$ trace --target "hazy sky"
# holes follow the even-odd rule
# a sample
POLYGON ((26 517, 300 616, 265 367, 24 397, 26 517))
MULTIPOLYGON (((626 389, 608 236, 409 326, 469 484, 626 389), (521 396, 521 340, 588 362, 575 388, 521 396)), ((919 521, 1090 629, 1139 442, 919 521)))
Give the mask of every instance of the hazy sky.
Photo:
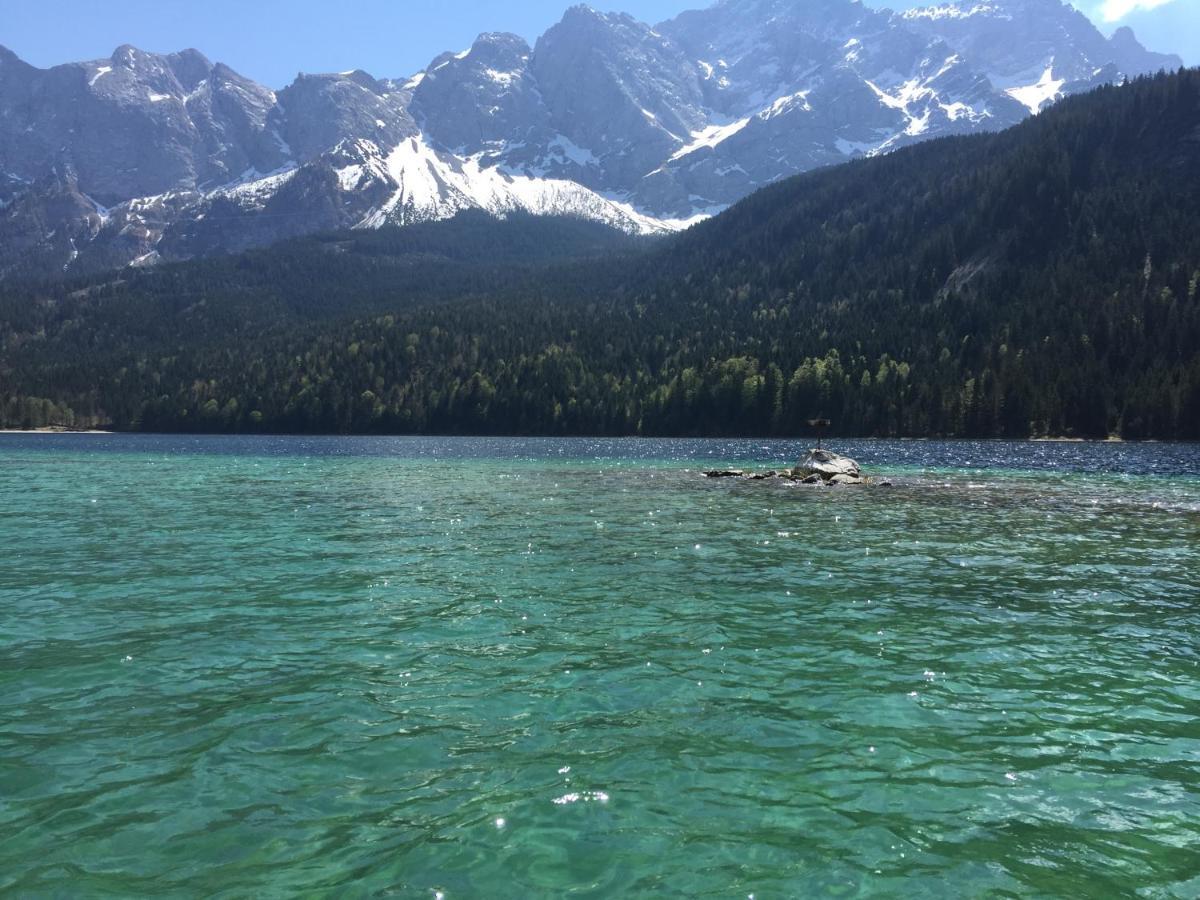
MULTIPOLYGON (((532 40, 557 20, 574 0, 283 0, 0 0, 0 42, 29 62, 41 66, 108 56, 119 44, 129 43, 146 50, 165 52, 193 46, 246 75, 276 88, 289 83, 298 71, 321 72, 361 68, 379 77, 399 77, 420 70, 441 50, 465 48, 482 31, 512 31, 532 40)), ((1107 32, 1119 24, 1130 24, 1151 49, 1177 51, 1191 64, 1200 64, 1200 0, 1077 0, 1107 32)), ((707 5, 707 0, 591 0, 596 9, 627 11, 643 21, 658 22, 683 10, 707 5)), ((867 0, 871 5, 901 7, 917 4, 903 1, 867 0)))

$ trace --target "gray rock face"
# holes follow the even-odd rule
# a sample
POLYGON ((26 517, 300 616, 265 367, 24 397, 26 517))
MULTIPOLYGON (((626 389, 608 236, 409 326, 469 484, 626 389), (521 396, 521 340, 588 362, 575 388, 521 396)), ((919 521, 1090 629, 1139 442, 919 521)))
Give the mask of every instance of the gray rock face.
POLYGON ((532 50, 523 39, 511 34, 485 34, 464 54, 446 54, 434 61, 422 75, 413 93, 412 109, 431 137, 443 146, 465 156, 522 145, 530 147, 544 147, 553 139, 549 112, 529 68, 532 50))
POLYGON ((302 75, 277 95, 277 103, 270 116, 273 129, 281 136, 291 157, 298 163, 307 162, 346 140, 363 139, 370 140, 381 146, 394 146, 405 138, 416 134, 418 130, 408 111, 411 95, 387 82, 379 82, 364 72, 356 71, 344 74, 324 75, 302 75))
POLYGON ((1148 52, 1126 27, 1106 39, 1084 14, 1063 0, 1002 0, 985 4, 970 0, 955 0, 944 5, 913 9, 903 15, 909 25, 922 33, 939 38, 986 73, 992 83, 1016 97, 1034 113, 1064 94, 1096 85, 1105 67, 1112 67, 1105 80, 1182 67, 1182 61, 1176 56, 1148 52))
POLYGON ((566 138, 564 152, 581 183, 617 190, 627 190, 680 146, 705 122, 704 102, 698 73, 683 51, 662 34, 624 14, 601 14, 585 6, 575 6, 537 42, 531 66, 557 133, 566 138))
POLYGON ((1109 40, 1108 53, 1112 55, 1112 61, 1123 74, 1135 74, 1164 70, 1172 71, 1182 67, 1183 61, 1178 55, 1157 53, 1149 50, 1139 42, 1130 26, 1123 26, 1115 30, 1109 40))
POLYGON ((267 118, 276 101, 273 93, 222 66, 215 66, 195 50, 161 57, 124 46, 107 59, 37 70, 7 56, 0 63, 0 157, 7 172, 33 181, 53 170, 74 173, 82 190, 102 204, 110 205, 130 198, 229 182, 250 168, 268 172, 287 160, 269 133, 267 118))
POLYGON ((192 50, 161 56, 122 46, 107 59, 39 70, 0 46, 0 278, 19 273, 75 272, 242 248, 324 228, 369 227, 449 216, 466 208, 582 215, 633 231, 669 230, 717 212, 760 187, 799 172, 941 136, 1007 127, 1067 94, 1181 62, 1146 50, 1127 28, 1107 39, 1064 0, 958 0, 897 15, 850 0, 722 0, 653 27, 628 17, 575 6, 531 48, 514 34, 483 34, 467 52, 443 54, 408 82, 378 80, 363 72, 301 76, 277 94, 192 50))
POLYGON ((672 204, 677 214, 681 203, 721 208, 753 190, 793 173, 890 150, 932 136, 1006 127, 1022 119, 1025 110, 993 86, 943 42, 912 29, 897 16, 843 0, 815 0, 809 4, 781 0, 725 0, 706 10, 685 13, 658 28, 673 38, 700 67, 713 124, 638 187, 638 200, 672 204))
MULTIPOLYGON (((906 71, 925 43, 909 30, 897 27, 892 15, 843 0, 813 0, 803 3, 792 0, 723 0, 706 9, 686 12, 659 27, 681 45, 702 70, 706 99, 712 108, 730 117, 757 111, 790 88, 802 87, 816 71, 847 63, 859 65, 875 57, 886 56, 890 64, 900 55, 906 71), (898 41, 906 47, 884 46, 898 41)), ((869 62, 867 75, 878 74, 882 66, 869 62)))
POLYGON ((11 257, 23 259, 32 270, 52 270, 63 265, 63 260, 72 261, 78 257, 80 248, 86 247, 101 229, 101 219, 95 207, 79 190, 75 178, 54 174, 13 195, 0 214, 0 244, 11 257))

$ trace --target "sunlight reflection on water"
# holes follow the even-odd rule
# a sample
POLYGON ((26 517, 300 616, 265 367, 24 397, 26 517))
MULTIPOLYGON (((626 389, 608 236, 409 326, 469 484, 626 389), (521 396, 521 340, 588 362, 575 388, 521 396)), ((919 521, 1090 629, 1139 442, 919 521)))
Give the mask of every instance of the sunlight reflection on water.
POLYGON ((0 891, 17 894, 390 893, 417 896, 641 895, 988 894, 1191 893, 1200 864, 1200 783, 1194 713, 1200 700, 1200 449, 1184 446, 850 442, 838 447, 896 480, 894 489, 840 489, 704 480, 713 464, 777 467, 800 453, 803 443, 181 438, 0 438, 0 653, 0 891))

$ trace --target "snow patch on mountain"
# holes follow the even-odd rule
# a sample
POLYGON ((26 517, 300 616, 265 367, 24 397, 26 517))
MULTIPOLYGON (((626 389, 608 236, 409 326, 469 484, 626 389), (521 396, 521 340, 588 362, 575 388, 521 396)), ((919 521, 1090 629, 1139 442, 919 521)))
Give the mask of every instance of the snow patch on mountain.
POLYGON ((1065 78, 1054 79, 1053 74, 1053 65, 1047 67, 1038 81, 1032 84, 1008 88, 1007 93, 1028 108, 1033 115, 1037 114, 1060 97, 1062 88, 1066 82, 1065 78))
POLYGON ((798 108, 808 112, 812 112, 812 108, 808 101, 811 90, 801 90, 775 99, 769 106, 758 114, 759 118, 766 120, 782 114, 794 108, 798 108))
POLYGON ((297 170, 294 166, 271 173, 262 174, 252 170, 246 173, 236 182, 218 189, 207 195, 211 198, 218 197, 235 201, 245 209, 261 209, 286 184, 296 175, 297 170))
POLYGON ((670 156, 669 161, 673 162, 704 148, 713 148, 742 130, 750 123, 752 117, 746 117, 727 124, 713 124, 693 133, 691 142, 676 151, 670 156))
POLYGON ((559 215, 578 216, 602 222, 630 233, 661 233, 679 226, 641 213, 628 204, 610 200, 572 181, 515 174, 496 166, 486 166, 480 156, 462 159, 434 148, 422 134, 406 139, 386 154, 370 141, 356 142, 364 162, 338 170, 339 178, 345 189, 357 189, 366 177, 390 183, 393 189, 388 200, 368 213, 355 227, 376 228, 388 224, 402 225, 449 218, 464 210, 480 209, 498 217, 521 211, 539 215, 559 215))
POLYGON ((562 162, 569 162, 581 167, 596 167, 600 165, 600 161, 591 150, 580 147, 569 138, 559 133, 548 144, 548 155, 552 160, 562 162))
POLYGON ((975 16, 988 16, 998 18, 1012 19, 1011 15, 1004 12, 997 5, 985 3, 976 4, 969 7, 953 3, 924 7, 919 7, 907 10, 902 13, 903 18, 911 20, 921 19, 930 20, 944 20, 951 19, 960 20, 969 19, 975 16))

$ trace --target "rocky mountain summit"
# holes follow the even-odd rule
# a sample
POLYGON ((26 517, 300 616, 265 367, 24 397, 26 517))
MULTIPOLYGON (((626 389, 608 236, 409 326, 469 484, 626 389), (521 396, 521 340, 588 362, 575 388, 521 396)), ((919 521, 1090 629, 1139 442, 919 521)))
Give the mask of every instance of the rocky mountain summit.
POLYGON ((1182 61, 1178 57, 1150 52, 1138 42, 1130 28, 1122 28, 1106 39, 1081 12, 1069 4, 1041 0, 995 0, 991 2, 960 2, 908 10, 903 17, 913 29, 929 37, 942 40, 957 53, 982 67, 992 84, 1004 90, 1035 114, 1057 98, 1136 74, 1180 67, 1182 61))
POLYGON ((234 250, 320 230, 401 224, 448 217, 464 209, 579 215, 632 232, 668 232, 715 213, 758 188, 793 174, 938 136, 1007 127, 1066 94, 1148 71, 1180 66, 1179 59, 1146 51, 1126 28, 1107 38, 1063 0, 968 0, 896 14, 864 7, 858 0, 721 0, 656 26, 576 5, 532 46, 516 35, 486 34, 462 52, 442 54, 410 79, 378 79, 362 71, 302 76, 277 93, 192 50, 160 56, 124 45, 106 59, 37 69, 0 47, 0 278, 91 271, 234 250))

